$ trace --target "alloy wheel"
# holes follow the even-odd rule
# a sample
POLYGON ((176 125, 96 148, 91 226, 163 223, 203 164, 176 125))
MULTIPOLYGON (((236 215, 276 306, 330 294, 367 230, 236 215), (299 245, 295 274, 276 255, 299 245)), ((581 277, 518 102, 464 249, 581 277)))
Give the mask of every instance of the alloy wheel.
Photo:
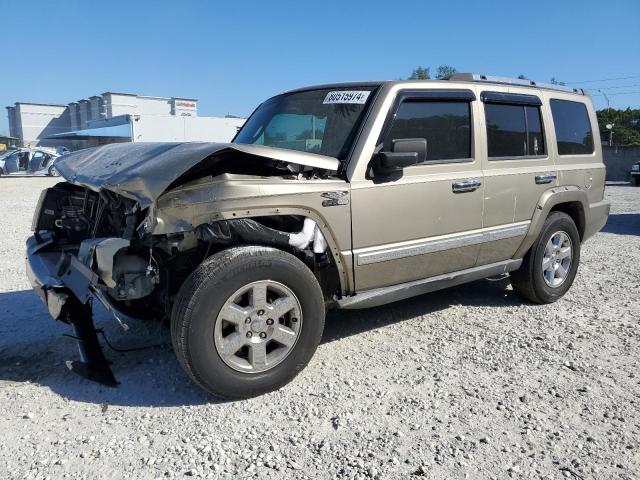
POLYGON ((302 315, 300 303, 293 291, 281 283, 269 280, 262 280, 247 285, 237 290, 225 303, 217 316, 214 328, 214 339, 216 350, 225 364, 237 371, 248 373, 264 372, 278 365, 290 354, 298 339, 302 324, 302 315))
POLYGON ((563 284, 569 273, 572 261, 572 246, 570 237, 565 231, 558 231, 551 235, 545 247, 542 263, 542 270, 545 283, 552 288, 556 288, 563 284))

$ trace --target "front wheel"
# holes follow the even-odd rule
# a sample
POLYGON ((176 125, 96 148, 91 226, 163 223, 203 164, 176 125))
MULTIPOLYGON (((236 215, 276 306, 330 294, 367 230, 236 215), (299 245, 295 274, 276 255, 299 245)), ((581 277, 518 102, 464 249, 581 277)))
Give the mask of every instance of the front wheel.
POLYGON ((535 303, 544 304, 553 303, 563 296, 571 286, 575 278, 580 260, 580 237, 576 225, 570 216, 565 213, 556 211, 551 213, 545 222, 540 234, 529 251, 525 256, 521 267, 510 275, 513 287, 517 294, 535 303))
POLYGON ((634 176, 631 183, 636 186, 640 186, 640 176, 634 176))
POLYGON ((195 383, 212 394, 228 398, 244 398, 259 395, 279 388, 293 379, 309 362, 320 341, 324 327, 325 309, 323 295, 316 278, 306 265, 293 255, 273 248, 250 246, 232 248, 215 254, 200 265, 185 282, 178 293, 172 314, 172 341, 179 362, 195 383))

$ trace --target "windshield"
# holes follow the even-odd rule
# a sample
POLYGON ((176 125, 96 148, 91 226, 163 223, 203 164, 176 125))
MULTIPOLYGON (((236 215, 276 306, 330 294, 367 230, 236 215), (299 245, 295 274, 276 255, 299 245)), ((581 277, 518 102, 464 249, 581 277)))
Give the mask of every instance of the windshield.
POLYGON ((276 96, 263 103, 247 121, 234 139, 234 143, 261 145, 313 153, 344 159, 348 153, 354 136, 371 99, 374 87, 347 87, 341 88, 309 90, 276 96))

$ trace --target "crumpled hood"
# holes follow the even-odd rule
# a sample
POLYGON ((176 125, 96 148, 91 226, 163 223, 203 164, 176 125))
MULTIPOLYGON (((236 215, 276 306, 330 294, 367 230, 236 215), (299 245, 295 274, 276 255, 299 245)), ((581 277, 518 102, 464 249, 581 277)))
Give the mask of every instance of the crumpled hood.
POLYGON ((253 145, 225 143, 183 142, 181 143, 118 143, 82 150, 62 156, 55 163, 57 172, 71 183, 87 186, 95 190, 106 189, 137 200, 143 209, 151 204, 179 177, 205 159, 213 154, 231 150, 240 151, 252 156, 275 160, 333 171, 338 170, 339 162, 336 158, 303 152, 253 145))

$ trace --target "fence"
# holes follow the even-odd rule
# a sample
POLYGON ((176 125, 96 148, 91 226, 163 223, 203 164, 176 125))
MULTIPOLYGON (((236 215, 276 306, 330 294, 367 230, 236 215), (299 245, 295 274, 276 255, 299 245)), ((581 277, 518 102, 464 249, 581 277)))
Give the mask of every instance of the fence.
POLYGON ((640 146, 618 147, 603 146, 603 159, 606 166, 606 180, 611 181, 628 181, 632 164, 636 162, 640 161, 640 146))

